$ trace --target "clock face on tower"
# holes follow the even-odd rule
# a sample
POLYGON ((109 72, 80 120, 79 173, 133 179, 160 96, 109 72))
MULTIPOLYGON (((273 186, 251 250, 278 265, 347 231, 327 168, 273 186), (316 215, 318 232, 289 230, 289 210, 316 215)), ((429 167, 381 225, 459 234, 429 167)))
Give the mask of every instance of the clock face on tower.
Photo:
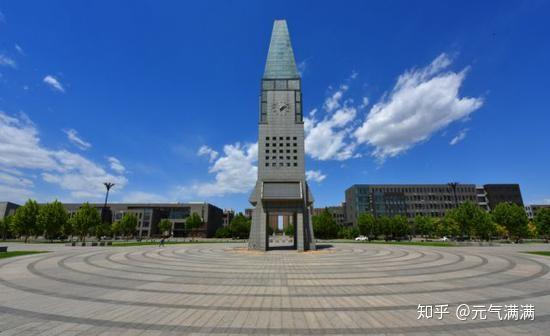
POLYGON ((276 115, 285 115, 289 112, 290 108, 288 103, 280 102, 276 103, 273 103, 271 109, 273 114, 276 115))

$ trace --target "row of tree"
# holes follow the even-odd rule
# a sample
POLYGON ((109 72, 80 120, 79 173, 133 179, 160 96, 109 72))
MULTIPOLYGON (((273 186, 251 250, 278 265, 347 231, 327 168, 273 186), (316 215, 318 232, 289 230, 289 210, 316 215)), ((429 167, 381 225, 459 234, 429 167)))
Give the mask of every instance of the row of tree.
POLYGON ((362 214, 358 219, 358 228, 360 233, 375 239, 382 234, 386 239, 401 237, 410 233, 427 237, 442 236, 466 239, 475 238, 481 240, 489 240, 495 237, 508 238, 517 241, 523 238, 530 238, 543 237, 548 240, 550 233, 550 209, 541 209, 535 217, 534 222, 530 222, 523 208, 515 204, 507 203, 500 203, 490 212, 486 212, 474 203, 466 201, 450 211, 442 218, 437 218, 425 216, 417 216, 410 227, 404 218, 397 216, 391 218, 383 217, 376 218, 368 213, 362 214))
MULTIPOLYGON (((39 206, 35 200, 28 200, 24 205, 18 208, 13 216, 9 216, 0 222, 1 233, 4 240, 11 235, 22 238, 27 242, 30 237, 42 236, 50 240, 77 236, 83 242, 87 236, 95 236, 98 240, 102 237, 122 236, 129 238, 134 236, 138 223, 138 218, 133 213, 126 213, 121 219, 110 224, 102 222, 99 211, 88 203, 85 203, 70 217, 62 203, 57 201, 39 206)), ((187 232, 200 227, 203 223, 201 218, 198 214, 194 213, 185 219, 185 228, 187 232)), ((159 231, 164 235, 172 235, 172 221, 163 218, 159 224, 159 231)))
POLYGON ((382 216, 376 217, 369 213, 365 213, 359 216, 356 228, 349 228, 338 225, 328 210, 323 211, 320 215, 313 216, 313 226, 315 237, 322 239, 331 239, 338 238, 351 239, 359 235, 364 235, 372 239, 399 240, 404 239, 411 235, 420 235, 426 237, 452 237, 462 239, 472 239, 489 240, 495 237, 508 238, 517 241, 523 238, 544 237, 547 241, 550 237, 550 209, 542 209, 538 211, 533 222, 530 222, 523 208, 517 205, 509 203, 502 203, 497 205, 494 210, 488 213, 472 202, 465 202, 450 211, 442 218, 437 218, 425 216, 417 216, 411 224, 405 217, 399 215, 391 217, 382 216))
POLYGON ((230 222, 229 226, 219 228, 215 233, 215 238, 227 238, 244 239, 248 239, 250 231, 251 223, 251 219, 245 216, 241 213, 238 213, 230 222))

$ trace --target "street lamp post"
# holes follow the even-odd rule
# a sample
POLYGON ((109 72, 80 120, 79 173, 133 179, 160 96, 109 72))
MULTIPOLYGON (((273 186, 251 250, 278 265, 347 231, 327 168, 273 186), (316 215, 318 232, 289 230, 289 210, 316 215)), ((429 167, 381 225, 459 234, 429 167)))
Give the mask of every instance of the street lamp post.
MULTIPOLYGON (((452 189, 454 201, 454 207, 455 209, 458 208, 458 202, 457 193, 456 191, 459 184, 458 182, 451 182, 447 185, 452 189)), ((461 230, 462 237, 460 238, 464 239, 464 225, 462 225, 461 230)))
POLYGON ((110 219, 106 217, 108 216, 107 211, 107 204, 109 192, 110 190, 115 184, 110 182, 104 182, 104 186, 106 187, 106 194, 105 199, 104 206, 102 210, 102 221, 105 222, 109 222, 110 224, 110 219))

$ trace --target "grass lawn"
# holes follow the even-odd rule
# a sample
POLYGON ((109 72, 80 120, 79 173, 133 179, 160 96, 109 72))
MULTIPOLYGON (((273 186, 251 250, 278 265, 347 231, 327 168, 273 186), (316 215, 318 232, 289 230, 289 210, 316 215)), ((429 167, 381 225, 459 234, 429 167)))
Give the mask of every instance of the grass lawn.
MULTIPOLYGON (((245 241, 237 240, 207 240, 205 241, 199 240, 195 241, 165 241, 165 245, 178 245, 204 243, 242 243, 245 241)), ((148 246, 159 245, 159 241, 153 242, 141 242, 131 241, 127 242, 121 241, 114 241, 112 245, 113 246, 129 247, 132 246, 148 246)))
POLYGON ((546 256, 550 257, 550 251, 531 251, 527 252, 523 252, 526 253, 538 255, 546 256))
POLYGON ((0 259, 14 257, 25 255, 33 254, 46 253, 49 251, 9 251, 7 252, 0 252, 0 259))
POLYGON ((402 242, 394 241, 371 241, 369 242, 365 242, 365 244, 382 244, 399 245, 403 245, 424 246, 430 246, 443 247, 447 247, 458 246, 450 242, 446 242, 434 241, 429 242, 409 241, 400 241, 402 242))

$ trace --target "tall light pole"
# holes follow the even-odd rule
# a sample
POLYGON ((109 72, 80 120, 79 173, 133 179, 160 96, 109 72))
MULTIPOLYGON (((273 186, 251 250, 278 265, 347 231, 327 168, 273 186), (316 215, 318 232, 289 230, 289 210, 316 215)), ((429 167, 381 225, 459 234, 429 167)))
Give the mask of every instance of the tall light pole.
POLYGON ((107 204, 109 192, 110 190, 115 184, 110 182, 104 182, 104 186, 106 187, 106 194, 105 199, 104 206, 102 210, 102 222, 111 222, 109 218, 107 218, 108 214, 107 213, 107 204))
POLYGON ((447 186, 451 187, 452 191, 453 191, 454 203, 455 208, 459 207, 458 206, 458 200, 456 191, 457 187, 460 184, 457 182, 451 182, 447 184, 449 185, 447 186))
MULTIPOLYGON (((458 208, 458 200, 456 191, 459 184, 458 182, 449 182, 448 185, 452 190, 454 199, 454 207, 455 209, 458 208)), ((462 223, 461 232, 461 239, 464 239, 464 226, 462 223)))

